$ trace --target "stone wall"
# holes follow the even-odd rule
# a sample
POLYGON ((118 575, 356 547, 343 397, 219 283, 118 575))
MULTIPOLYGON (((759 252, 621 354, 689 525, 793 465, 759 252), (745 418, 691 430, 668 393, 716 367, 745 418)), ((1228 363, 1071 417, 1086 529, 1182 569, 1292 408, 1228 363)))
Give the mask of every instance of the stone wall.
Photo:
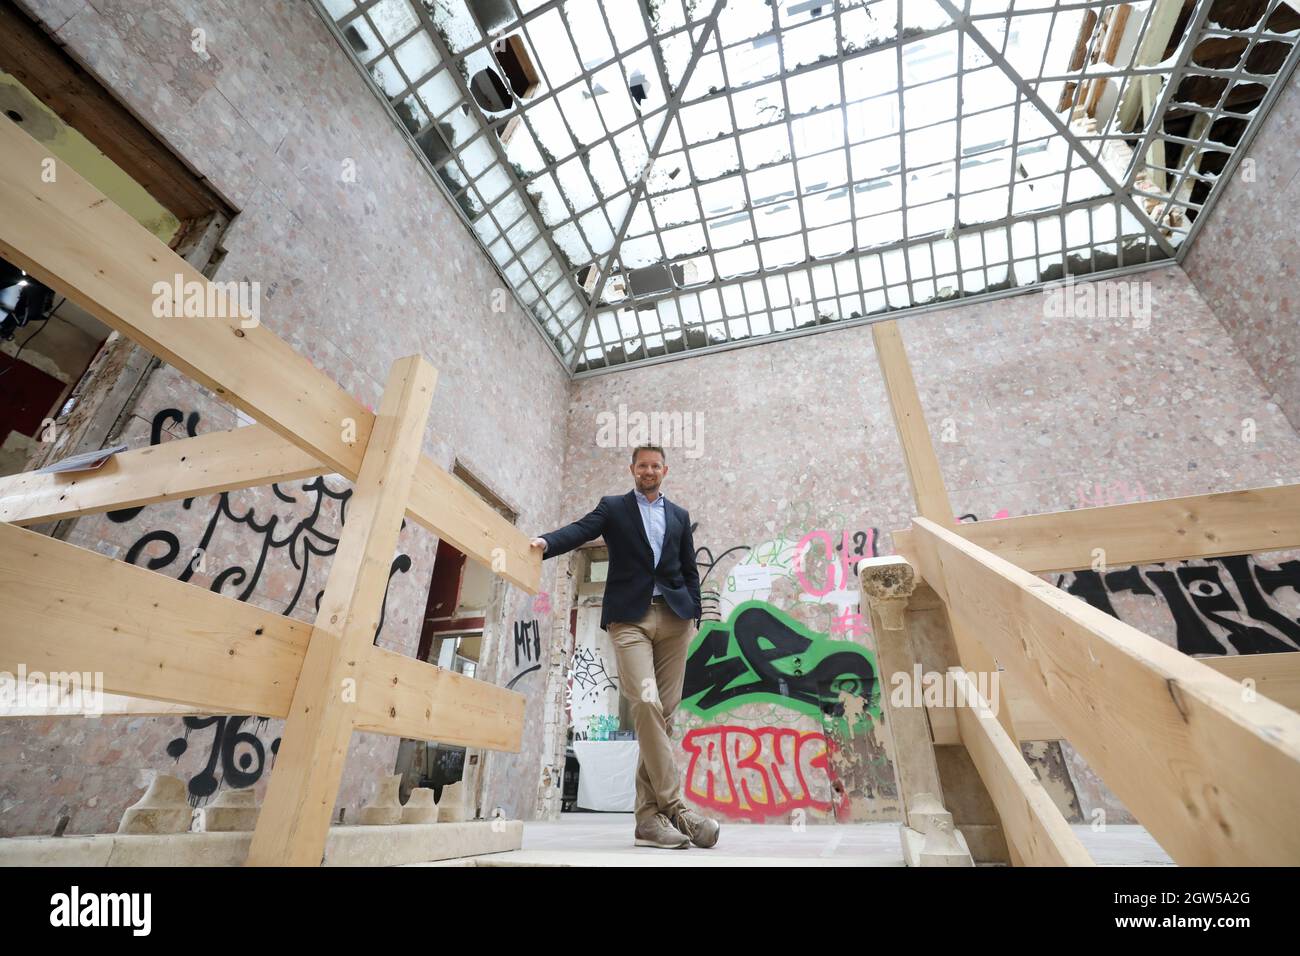
POLYGON ((1297 348, 1297 327, 1300 322, 1300 296, 1297 292, 1297 260, 1300 256, 1300 107, 1300 73, 1294 73, 1231 179, 1221 185, 1223 192, 1183 262, 1189 277, 1224 325, 1269 392, 1294 425, 1300 428, 1300 352, 1297 348))

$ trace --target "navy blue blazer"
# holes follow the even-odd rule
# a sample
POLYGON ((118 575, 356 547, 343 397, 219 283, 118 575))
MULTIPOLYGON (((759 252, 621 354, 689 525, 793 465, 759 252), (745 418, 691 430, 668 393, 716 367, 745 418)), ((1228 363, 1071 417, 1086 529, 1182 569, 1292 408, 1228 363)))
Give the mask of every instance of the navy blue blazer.
POLYGON ((548 544, 542 560, 561 555, 602 535, 610 553, 600 627, 606 631, 610 622, 638 621, 648 612, 654 584, 658 582, 667 604, 680 618, 693 618, 698 627, 701 617, 700 585, 689 514, 685 509, 665 499, 665 531, 660 560, 656 566, 634 490, 625 494, 603 496, 596 508, 579 520, 555 531, 540 535, 548 544))

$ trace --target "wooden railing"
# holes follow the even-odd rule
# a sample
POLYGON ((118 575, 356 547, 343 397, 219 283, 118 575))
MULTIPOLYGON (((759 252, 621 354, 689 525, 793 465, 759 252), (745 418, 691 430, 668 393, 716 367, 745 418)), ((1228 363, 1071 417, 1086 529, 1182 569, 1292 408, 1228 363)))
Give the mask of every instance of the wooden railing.
POLYGON ((920 517, 894 535, 897 550, 944 603, 962 665, 955 675, 970 690, 965 706, 930 708, 931 743, 964 745, 1000 815, 1015 862, 1074 865, 1091 862, 1025 761, 1017 740, 1066 739, 1178 864, 1300 864, 1300 830, 1293 819, 1300 791, 1300 653, 1235 656, 1213 661, 1190 657, 1035 576, 1042 573, 1300 548, 1300 486, 1289 485, 957 525, 950 508, 897 326, 891 321, 872 328, 920 517), (978 700, 972 673, 999 667, 1000 701, 978 700))
POLYGON ((437 373, 418 355, 393 365, 378 413, 373 413, 261 324, 232 310, 199 318, 155 316, 159 284, 208 283, 202 275, 9 120, 0 122, 0 254, 258 421, 256 425, 120 453, 95 473, 18 474, 0 481, 0 670, 100 672, 116 713, 153 713, 202 708, 208 713, 252 713, 287 720, 250 852, 249 863, 319 865, 353 729, 518 753, 524 716, 523 695, 373 646, 401 521, 406 515, 531 594, 539 588, 541 562, 522 533, 420 451, 437 373), (354 481, 354 491, 314 626, 23 529, 18 526, 332 472, 354 481))

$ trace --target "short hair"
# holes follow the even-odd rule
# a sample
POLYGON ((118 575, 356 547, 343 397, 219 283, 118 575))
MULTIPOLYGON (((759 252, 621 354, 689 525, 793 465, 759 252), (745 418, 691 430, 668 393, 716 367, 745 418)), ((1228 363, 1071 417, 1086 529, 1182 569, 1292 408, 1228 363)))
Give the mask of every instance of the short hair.
POLYGON ((666 455, 662 447, 655 445, 646 444, 636 446, 632 452, 632 464, 636 464, 638 453, 643 450, 657 452, 661 455, 666 463, 666 455))

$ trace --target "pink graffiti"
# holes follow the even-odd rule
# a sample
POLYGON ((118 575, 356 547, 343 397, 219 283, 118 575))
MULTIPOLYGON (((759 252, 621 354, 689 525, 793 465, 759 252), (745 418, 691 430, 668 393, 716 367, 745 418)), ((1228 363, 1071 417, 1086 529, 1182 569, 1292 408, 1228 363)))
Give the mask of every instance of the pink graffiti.
POLYGON ((694 729, 686 734, 681 745, 691 755, 686 774, 685 796, 690 801, 729 817, 761 822, 765 819, 787 814, 795 808, 807 807, 823 811, 832 810, 832 802, 815 799, 809 781, 831 773, 827 762, 828 741, 821 733, 774 727, 751 728, 729 725, 694 729))
POLYGON ((1106 484, 1095 483, 1091 498, 1086 483, 1080 482, 1076 488, 1078 508, 1109 506, 1146 499, 1146 493, 1140 481, 1136 482, 1136 487, 1131 487, 1123 478, 1106 484))
POLYGON ((545 591, 541 591, 534 597, 532 608, 534 615, 542 615, 549 614, 551 611, 549 592, 545 591))
POLYGON ((866 540, 862 554, 853 553, 848 529, 841 529, 841 541, 838 555, 833 543, 832 532, 822 529, 810 531, 801 538, 796 547, 795 570, 799 582, 805 593, 817 597, 822 597, 838 589, 850 587, 854 578, 853 565, 875 554, 875 528, 869 528, 865 530, 866 540), (804 555, 814 540, 819 541, 827 560, 826 579, 821 585, 810 582, 803 572, 804 555))
POLYGON ((833 617, 830 630, 831 635, 851 638, 855 636, 870 634, 871 630, 869 622, 863 614, 846 612, 842 615, 833 617))

